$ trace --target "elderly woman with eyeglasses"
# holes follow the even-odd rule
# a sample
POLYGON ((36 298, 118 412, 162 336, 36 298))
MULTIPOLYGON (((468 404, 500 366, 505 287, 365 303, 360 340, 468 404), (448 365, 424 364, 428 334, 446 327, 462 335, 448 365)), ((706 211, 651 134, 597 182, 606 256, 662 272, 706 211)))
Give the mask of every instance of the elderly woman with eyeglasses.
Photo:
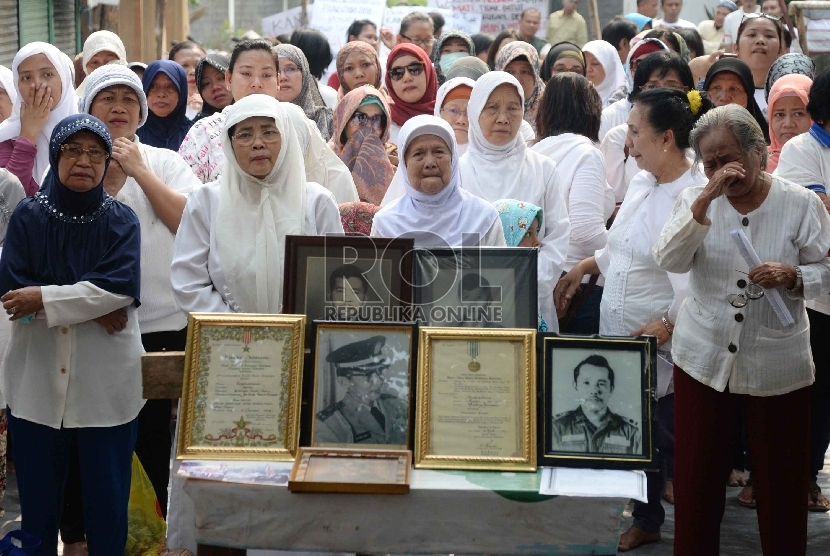
POLYGON ((672 348, 675 394, 675 556, 719 554, 720 526, 725 504, 723 486, 729 476, 733 449, 740 436, 739 414, 743 415, 753 466, 753 478, 763 554, 806 554, 810 437, 810 388, 815 378, 805 301, 830 291, 830 218, 819 197, 807 189, 764 172, 767 154, 763 133, 754 118, 742 106, 725 105, 702 116, 690 138, 697 157, 702 161, 708 183, 682 192, 654 250, 656 262, 670 273, 690 272, 690 292, 676 319, 672 348), (763 264, 752 266, 740 255, 732 236, 742 230, 763 264), (772 293, 777 295, 794 322, 789 324, 775 313, 772 293))

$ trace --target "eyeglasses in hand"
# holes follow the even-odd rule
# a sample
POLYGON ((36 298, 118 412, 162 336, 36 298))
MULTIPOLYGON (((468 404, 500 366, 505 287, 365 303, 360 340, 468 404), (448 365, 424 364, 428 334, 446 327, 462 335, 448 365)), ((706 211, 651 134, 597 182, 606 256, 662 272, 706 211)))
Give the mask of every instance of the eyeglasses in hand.
POLYGON ((70 160, 75 160, 80 158, 83 154, 87 154, 90 162, 98 164, 107 160, 111 156, 108 152, 99 148, 93 147, 86 149, 76 144, 65 144, 60 147, 61 151, 66 158, 70 160))
POLYGON ((406 66, 392 68, 388 71, 390 78, 394 81, 398 81, 402 79, 407 71, 414 77, 420 75, 424 70, 424 64, 420 63, 414 62, 406 66))
MULTIPOLYGON (((745 289, 743 294, 731 294, 727 296, 727 300, 734 308, 742 308, 746 306, 750 300, 756 300, 762 298, 764 295, 764 291, 762 287, 754 283, 750 282, 745 289)), ((744 273, 743 271, 737 271, 744 273)))

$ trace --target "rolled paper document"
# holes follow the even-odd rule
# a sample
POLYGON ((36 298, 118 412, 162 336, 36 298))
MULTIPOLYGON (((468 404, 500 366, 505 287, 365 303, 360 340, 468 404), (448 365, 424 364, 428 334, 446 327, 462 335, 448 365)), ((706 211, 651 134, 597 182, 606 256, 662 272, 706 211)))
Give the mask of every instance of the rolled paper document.
MULTIPOLYGON (((736 227, 730 233, 741 255, 750 269, 754 268, 762 264, 762 262, 742 229, 736 227)), ((764 296, 769 302, 778 318, 785 327, 793 325, 795 321, 792 315, 784 303, 780 293, 777 289, 770 289, 762 288, 764 291, 764 296)))

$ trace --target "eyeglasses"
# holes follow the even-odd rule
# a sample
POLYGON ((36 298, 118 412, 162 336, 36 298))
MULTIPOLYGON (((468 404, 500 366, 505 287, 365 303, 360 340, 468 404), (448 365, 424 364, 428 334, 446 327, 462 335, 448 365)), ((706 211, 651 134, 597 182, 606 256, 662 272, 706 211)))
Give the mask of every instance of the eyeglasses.
POLYGON ((421 47, 425 47, 428 45, 432 46, 435 41, 434 37, 427 39, 414 39, 401 34, 401 37, 405 39, 411 43, 421 47))
POLYGON ((392 81, 400 81, 408 71, 413 77, 421 74, 424 70, 424 64, 415 62, 407 66, 391 68, 388 73, 392 81))
POLYGON ((300 72, 300 69, 296 67, 286 67, 278 70, 277 74, 281 76, 283 75, 287 78, 291 78, 299 72, 300 72))
POLYGON ((362 112, 355 112, 349 121, 350 125, 358 127, 369 125, 375 129, 378 130, 385 128, 386 122, 386 116, 382 114, 378 114, 373 116, 370 116, 362 112))
POLYGON ((441 108, 441 112, 448 114, 451 118, 456 119, 463 117, 465 118, 468 116, 468 112, 466 111, 459 110, 455 108, 451 107, 447 107, 445 108, 441 108))
POLYGON ((98 164, 107 160, 111 156, 108 152, 99 148, 93 147, 86 149, 76 144, 65 144, 60 147, 61 151, 66 158, 70 160, 75 160, 80 158, 83 154, 87 154, 90 162, 98 164))
POLYGON ((764 290, 759 285, 750 282, 742 294, 731 294, 727 296, 727 300, 734 308, 742 308, 746 306, 750 300, 756 300, 762 298, 764 295, 764 290))
POLYGON ((243 131, 236 134, 231 137, 234 143, 240 146, 251 146, 257 137, 261 138, 263 143, 272 144, 280 140, 281 134, 277 129, 266 130, 259 134, 248 131, 243 131))

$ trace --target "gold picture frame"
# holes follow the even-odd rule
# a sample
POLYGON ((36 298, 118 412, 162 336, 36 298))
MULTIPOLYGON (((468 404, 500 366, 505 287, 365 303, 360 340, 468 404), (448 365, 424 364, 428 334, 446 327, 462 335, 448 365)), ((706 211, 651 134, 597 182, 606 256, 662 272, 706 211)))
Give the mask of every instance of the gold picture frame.
POLYGON ((410 476, 412 464, 412 452, 408 450, 366 450, 342 448, 305 448, 300 448, 289 478, 288 489, 293 492, 316 492, 372 494, 408 494, 410 490, 410 476))
POLYGON ((535 471, 537 467, 536 452, 536 384, 535 329, 473 329, 422 327, 419 334, 419 350, 416 403, 415 468, 509 471, 535 471))
POLYGON ((191 313, 189 319, 179 431, 176 454, 178 460, 258 460, 293 461, 299 445, 300 399, 304 347, 305 315, 228 314, 222 313, 191 313))

